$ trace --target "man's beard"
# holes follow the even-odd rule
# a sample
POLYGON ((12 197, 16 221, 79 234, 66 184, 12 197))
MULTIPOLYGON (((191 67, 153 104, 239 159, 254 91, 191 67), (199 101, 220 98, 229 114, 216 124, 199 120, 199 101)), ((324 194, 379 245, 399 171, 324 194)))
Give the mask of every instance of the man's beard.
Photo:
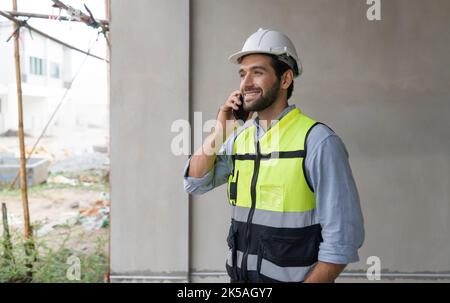
POLYGON ((244 102, 244 107, 245 111, 257 112, 265 109, 272 105, 276 100, 278 96, 280 89, 280 81, 277 79, 273 86, 269 89, 266 94, 264 94, 258 99, 254 101, 249 104, 244 102))

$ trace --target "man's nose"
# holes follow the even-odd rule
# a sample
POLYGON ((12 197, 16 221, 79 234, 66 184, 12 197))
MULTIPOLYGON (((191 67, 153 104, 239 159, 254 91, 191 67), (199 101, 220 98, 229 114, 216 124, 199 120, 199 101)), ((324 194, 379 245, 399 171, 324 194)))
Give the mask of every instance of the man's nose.
POLYGON ((243 79, 241 81, 241 87, 244 88, 250 86, 252 86, 252 79, 250 74, 246 74, 248 75, 245 75, 243 79))

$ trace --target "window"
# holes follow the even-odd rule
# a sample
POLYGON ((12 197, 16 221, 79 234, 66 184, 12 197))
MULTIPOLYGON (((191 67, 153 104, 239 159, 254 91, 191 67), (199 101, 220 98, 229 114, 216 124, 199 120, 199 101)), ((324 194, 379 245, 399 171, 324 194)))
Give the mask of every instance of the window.
POLYGON ((54 62, 50 62, 50 77, 55 78, 60 78, 60 66, 59 64, 54 62))
POLYGON ((45 60, 40 58, 34 57, 30 57, 30 73, 34 75, 45 75, 46 73, 46 64, 45 60))

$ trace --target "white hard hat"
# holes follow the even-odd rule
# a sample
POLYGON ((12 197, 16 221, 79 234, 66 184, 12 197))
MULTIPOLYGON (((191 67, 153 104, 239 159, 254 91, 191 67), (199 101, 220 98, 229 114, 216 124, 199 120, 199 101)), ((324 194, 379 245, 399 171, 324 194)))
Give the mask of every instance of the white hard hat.
POLYGON ((238 65, 240 58, 246 55, 260 53, 265 54, 269 54, 277 56, 279 60, 285 63, 294 70, 295 77, 302 73, 302 67, 294 45, 288 37, 280 32, 270 29, 259 28, 256 32, 251 35, 246 41, 241 51, 234 54, 229 57, 229 61, 238 65))

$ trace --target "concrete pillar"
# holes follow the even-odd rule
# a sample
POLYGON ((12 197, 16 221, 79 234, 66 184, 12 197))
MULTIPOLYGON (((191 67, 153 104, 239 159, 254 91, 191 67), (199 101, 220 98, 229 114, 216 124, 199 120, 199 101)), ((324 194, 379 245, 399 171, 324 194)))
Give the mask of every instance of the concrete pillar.
POLYGON ((113 0, 111 4, 111 39, 112 43, 111 60, 111 197, 112 201, 111 218, 111 281, 187 281, 188 275, 188 197, 183 190, 181 177, 183 165, 187 157, 175 157, 170 150, 173 134, 170 129, 174 120, 181 119, 188 120, 188 1, 143 0, 137 1, 113 0))

